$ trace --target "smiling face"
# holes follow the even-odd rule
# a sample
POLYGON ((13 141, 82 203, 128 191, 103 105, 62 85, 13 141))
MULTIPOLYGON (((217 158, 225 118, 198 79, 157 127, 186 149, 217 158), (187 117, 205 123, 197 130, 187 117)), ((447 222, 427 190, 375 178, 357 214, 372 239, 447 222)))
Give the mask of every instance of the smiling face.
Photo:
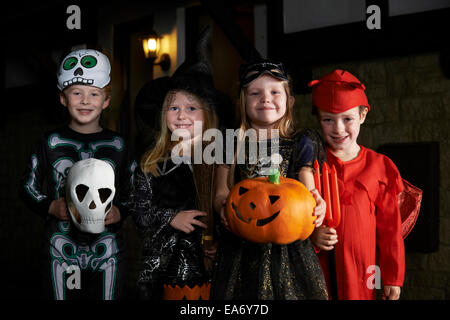
POLYGON ((359 107, 356 107, 341 113, 330 113, 319 109, 319 121, 322 129, 323 137, 328 146, 332 152, 345 154, 353 156, 359 152, 359 147, 357 143, 357 139, 359 134, 361 124, 364 122, 368 110, 365 108, 361 113, 359 107))
POLYGON ((250 83, 245 90, 245 110, 251 126, 256 129, 267 129, 276 128, 277 124, 284 116, 287 110, 287 96, 284 82, 269 75, 265 74, 257 78, 250 83))
POLYGON ((192 95, 182 91, 178 91, 173 94, 167 105, 166 118, 166 123, 168 128, 172 133, 176 130, 176 134, 185 138, 190 139, 194 138, 194 126, 195 122, 204 122, 204 113, 202 107, 201 101, 192 95))
POLYGON ((99 131, 100 127, 99 123, 101 112, 109 106, 110 98, 106 96, 105 90, 96 87, 83 85, 72 85, 64 90, 60 95, 60 100, 61 104, 67 107, 70 117, 69 126, 76 131, 83 133, 91 133, 99 131))

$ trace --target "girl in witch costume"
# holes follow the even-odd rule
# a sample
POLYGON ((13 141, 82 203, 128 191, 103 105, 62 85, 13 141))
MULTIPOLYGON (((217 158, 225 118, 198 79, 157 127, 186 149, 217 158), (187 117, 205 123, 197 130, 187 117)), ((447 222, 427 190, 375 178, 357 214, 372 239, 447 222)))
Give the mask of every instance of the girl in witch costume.
POLYGON ((373 283, 373 266, 379 265, 384 288, 383 299, 399 299, 400 289, 403 283, 405 266, 401 219, 399 208, 398 196, 404 187, 398 170, 390 159, 358 144, 357 139, 361 125, 365 120, 367 113, 370 109, 363 84, 349 72, 342 70, 335 70, 319 80, 311 81, 309 85, 313 87, 313 109, 317 108, 318 116, 326 146, 327 164, 336 166, 341 204, 341 222, 335 230, 324 226, 315 230, 312 238, 316 246, 320 249, 319 255, 325 276, 329 282, 329 263, 326 251, 335 249, 335 258, 337 299, 376 299, 376 294, 373 283))
MULTIPOLYGON (((234 162, 230 165, 220 165, 217 170, 216 181, 216 193, 214 201, 215 210, 220 213, 221 221, 226 229, 228 224, 224 214, 226 200, 234 183, 248 178, 269 175, 269 167, 274 167, 272 162, 278 162, 278 169, 282 175, 302 181, 312 193, 317 203, 314 210, 316 227, 320 226, 323 220, 325 211, 325 203, 314 188, 312 165, 315 159, 323 160, 324 153, 319 135, 310 130, 294 133, 291 109, 295 100, 290 94, 289 81, 283 65, 278 62, 263 60, 241 66, 239 74, 240 86, 240 112, 241 126, 237 144, 238 148, 247 129, 278 129, 279 136, 270 136, 271 130, 267 132, 268 141, 263 141, 263 137, 259 135, 258 147, 267 146, 266 152, 259 153, 268 155, 259 157, 256 164, 252 164, 247 153, 243 164, 237 161, 236 152, 234 162), (273 144, 278 144, 279 155, 272 154, 273 144)), ((285 246, 269 243, 254 243, 243 239, 224 229, 219 242, 212 286, 212 299, 264 300, 328 299, 326 285, 316 254, 310 240, 298 240, 285 246)))
POLYGON ((214 165, 194 164, 188 151, 197 143, 201 143, 201 137, 196 136, 195 126, 201 125, 203 130, 217 127, 216 110, 221 102, 218 97, 220 93, 214 88, 210 70, 204 56, 205 48, 209 33, 208 28, 201 37, 194 61, 186 61, 181 65, 167 83, 166 93, 160 114, 160 130, 156 135, 156 140, 152 148, 146 151, 141 158, 140 168, 136 170, 134 190, 131 199, 131 210, 140 235, 143 241, 142 266, 138 276, 138 287, 142 299, 209 299, 210 276, 207 262, 215 255, 215 247, 206 248, 205 243, 211 242, 212 194, 214 165), (183 154, 176 161, 171 152, 183 145, 183 154), (176 137, 176 141, 172 141, 171 136, 176 137), (179 144, 178 138, 183 139, 179 144))

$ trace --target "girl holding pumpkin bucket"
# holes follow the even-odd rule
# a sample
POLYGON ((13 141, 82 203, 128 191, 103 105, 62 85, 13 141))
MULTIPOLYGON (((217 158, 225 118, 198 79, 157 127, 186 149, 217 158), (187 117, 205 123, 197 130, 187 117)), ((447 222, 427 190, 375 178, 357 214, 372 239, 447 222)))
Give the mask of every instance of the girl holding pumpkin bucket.
POLYGON ((209 234, 206 238, 204 230, 210 230, 209 220, 212 209, 213 166, 192 163, 191 159, 186 153, 182 153, 183 161, 176 161, 171 155, 175 147, 184 144, 183 152, 192 147, 199 140, 194 127, 201 122, 203 131, 217 126, 217 118, 216 111, 223 103, 222 99, 223 95, 213 87, 210 69, 204 56, 210 30, 206 29, 202 34, 194 60, 189 60, 183 63, 170 78, 162 78, 153 80, 155 87, 159 88, 163 101, 155 101, 153 113, 160 113, 160 130, 156 135, 156 140, 152 148, 142 155, 140 166, 136 171, 134 182, 134 189, 131 199, 131 206, 135 222, 143 242, 142 266, 138 276, 138 288, 141 299, 189 300, 208 299, 210 287, 208 265, 205 260, 212 259, 215 253, 215 247, 206 248, 204 244, 211 238, 209 234), (174 135, 182 138, 181 143, 171 140, 174 135), (201 219, 207 217, 206 221, 201 219))
POLYGON ((313 105, 313 112, 317 112, 326 146, 327 164, 336 166, 341 203, 341 221, 337 229, 325 227, 317 228, 312 237, 314 243, 320 249, 319 256, 327 281, 329 272, 328 255, 323 251, 335 250, 337 299, 375 299, 376 293, 373 278, 380 275, 375 270, 377 257, 384 287, 383 299, 399 299, 400 291, 404 277, 404 245, 401 231, 401 220, 397 196, 404 189, 401 177, 394 163, 389 158, 357 144, 357 139, 360 129, 370 108, 365 92, 365 88, 355 76, 345 70, 335 70, 319 80, 312 80, 309 85, 313 87, 312 99, 313 105))
MULTIPOLYGON (((319 262, 309 239, 295 241, 288 244, 260 243, 246 240, 224 229, 219 242, 211 291, 212 299, 256 299, 266 300, 327 299, 327 290, 319 262)), ((278 142, 278 167, 281 175, 301 180, 312 193, 317 203, 314 211, 307 214, 317 216, 315 223, 317 228, 323 222, 326 204, 314 188, 314 183, 312 167, 315 159, 322 160, 324 153, 318 135, 310 130, 294 134, 291 108, 295 100, 290 94, 289 81, 283 65, 278 62, 264 60, 241 66, 239 74, 240 86, 240 115, 241 127, 239 132, 243 134, 249 129, 278 129, 279 136, 268 136, 266 154, 273 149, 267 146, 278 142)), ((228 223, 225 213, 226 199, 233 190, 234 181, 268 175, 266 170, 277 158, 273 153, 264 158, 260 157, 255 164, 251 164, 247 153, 243 164, 237 161, 238 150, 231 165, 220 165, 217 170, 216 179, 216 193, 214 201, 214 209, 219 213, 223 225, 228 229, 228 223)), ((250 208, 256 208, 263 202, 268 203, 268 199, 261 199, 263 194, 256 194, 250 208)), ((282 212, 263 222, 269 229, 271 222, 276 223, 277 216, 281 216, 282 212)), ((280 196, 270 197, 270 202, 285 201, 282 192, 280 196)), ((262 136, 258 136, 258 147, 264 146, 261 142, 262 136)), ((244 139, 239 135, 237 149, 244 139)), ((242 193, 249 191, 242 187, 242 193)))

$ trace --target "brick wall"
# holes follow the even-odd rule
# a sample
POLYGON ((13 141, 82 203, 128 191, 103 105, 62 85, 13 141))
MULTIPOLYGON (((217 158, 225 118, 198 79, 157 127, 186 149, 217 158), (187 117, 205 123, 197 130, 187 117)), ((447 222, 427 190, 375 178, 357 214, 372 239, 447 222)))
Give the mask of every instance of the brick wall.
MULTIPOLYGON (((361 129, 359 143, 375 150, 382 144, 439 141, 440 145, 440 236, 439 251, 434 253, 406 253, 406 277, 401 299, 450 299, 450 107, 450 81, 443 74, 439 65, 439 53, 431 53, 417 55, 376 60, 371 60, 334 65, 323 66, 313 69, 313 79, 318 79, 327 73, 337 68, 348 70, 360 79, 367 87, 366 91, 371 109, 361 129)), ((311 115, 311 94, 296 96, 295 111, 299 127, 320 128, 315 117, 311 115)))

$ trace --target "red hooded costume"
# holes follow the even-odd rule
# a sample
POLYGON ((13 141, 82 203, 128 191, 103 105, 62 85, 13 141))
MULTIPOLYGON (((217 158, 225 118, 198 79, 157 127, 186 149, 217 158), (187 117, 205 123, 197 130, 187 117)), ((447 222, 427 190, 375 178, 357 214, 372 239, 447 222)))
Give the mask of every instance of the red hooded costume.
MULTIPOLYGON (((402 179, 395 165, 389 158, 374 151, 360 146, 361 150, 355 159, 344 162, 335 156, 327 148, 327 162, 330 167, 334 165, 337 171, 341 208, 341 221, 337 229, 338 242, 335 246, 335 258, 337 291, 338 299, 375 299, 376 295, 374 281, 379 269, 383 287, 384 285, 403 286, 405 265, 404 248, 402 233, 402 224, 398 202, 398 195, 404 190, 402 179)), ((313 86, 313 105, 326 112, 339 113, 358 106, 370 107, 364 92, 365 88, 354 75, 342 70, 336 70, 320 79, 312 81, 309 86, 313 86)), ((327 251, 322 251, 318 253, 325 277, 330 288, 329 256, 327 251)))

